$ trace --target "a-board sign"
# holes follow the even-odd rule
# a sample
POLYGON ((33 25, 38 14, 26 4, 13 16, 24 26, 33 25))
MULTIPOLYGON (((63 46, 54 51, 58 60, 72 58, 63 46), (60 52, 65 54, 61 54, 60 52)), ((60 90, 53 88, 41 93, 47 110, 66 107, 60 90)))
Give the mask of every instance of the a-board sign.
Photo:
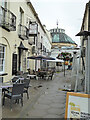
POLYGON ((71 120, 76 118, 77 120, 81 118, 86 119, 84 120, 89 120, 90 118, 90 94, 77 93, 71 92, 67 92, 66 105, 65 118, 67 119, 71 119, 71 120))

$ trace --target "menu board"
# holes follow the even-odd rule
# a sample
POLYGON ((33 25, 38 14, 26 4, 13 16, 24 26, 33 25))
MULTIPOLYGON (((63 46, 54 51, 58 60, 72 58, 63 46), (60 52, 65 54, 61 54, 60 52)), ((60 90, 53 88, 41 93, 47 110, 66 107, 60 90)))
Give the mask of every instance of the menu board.
POLYGON ((81 118, 86 119, 90 119, 90 94, 85 94, 79 93, 69 92, 67 93, 66 106, 65 117, 66 119, 70 119, 71 120, 75 118, 80 119, 81 118))

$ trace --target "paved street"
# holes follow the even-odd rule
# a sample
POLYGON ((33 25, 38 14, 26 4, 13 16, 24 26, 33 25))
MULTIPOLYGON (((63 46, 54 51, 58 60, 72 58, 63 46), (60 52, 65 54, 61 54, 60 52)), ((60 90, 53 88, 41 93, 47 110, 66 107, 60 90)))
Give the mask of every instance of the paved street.
POLYGON ((63 72, 57 73, 56 72, 52 80, 35 80, 33 79, 31 80, 32 88, 30 88, 30 98, 28 101, 26 95, 24 95, 24 106, 22 107, 18 104, 13 104, 13 109, 14 110, 10 111, 10 107, 9 102, 11 101, 6 100, 5 105, 3 108, 3 117, 6 118, 64 118, 65 112, 66 93, 66 91, 62 91, 61 89, 65 88, 70 87, 69 83, 70 81, 70 77, 71 71, 67 71, 66 74, 66 75, 64 78, 63 72))

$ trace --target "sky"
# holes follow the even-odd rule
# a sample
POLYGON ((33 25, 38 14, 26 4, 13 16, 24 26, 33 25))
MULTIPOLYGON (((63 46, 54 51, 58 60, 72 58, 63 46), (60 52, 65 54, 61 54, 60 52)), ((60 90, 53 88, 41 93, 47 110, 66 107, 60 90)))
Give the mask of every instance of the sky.
POLYGON ((58 20, 58 27, 64 29, 65 29, 65 33, 75 41, 78 45, 79 47, 80 45, 80 37, 78 37, 74 36, 79 32, 80 32, 81 27, 84 14, 85 10, 86 3, 90 1, 88 0, 30 0, 34 7, 42 24, 45 25, 46 25, 47 30, 49 30, 57 27, 57 25, 56 24, 58 20))

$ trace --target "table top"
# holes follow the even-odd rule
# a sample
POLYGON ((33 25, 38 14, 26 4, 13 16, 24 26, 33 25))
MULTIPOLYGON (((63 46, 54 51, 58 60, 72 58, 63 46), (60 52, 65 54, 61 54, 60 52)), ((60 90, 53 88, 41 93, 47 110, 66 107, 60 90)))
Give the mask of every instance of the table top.
POLYGON ((19 80, 24 80, 24 78, 19 78, 19 80))
POLYGON ((13 87, 13 83, 9 82, 7 83, 2 83, 2 86, 1 84, 0 88, 4 88, 13 87))
POLYGON ((28 74, 27 76, 29 77, 33 77, 37 75, 28 74))
POLYGON ((9 74, 8 73, 0 73, 0 76, 4 76, 9 74))

